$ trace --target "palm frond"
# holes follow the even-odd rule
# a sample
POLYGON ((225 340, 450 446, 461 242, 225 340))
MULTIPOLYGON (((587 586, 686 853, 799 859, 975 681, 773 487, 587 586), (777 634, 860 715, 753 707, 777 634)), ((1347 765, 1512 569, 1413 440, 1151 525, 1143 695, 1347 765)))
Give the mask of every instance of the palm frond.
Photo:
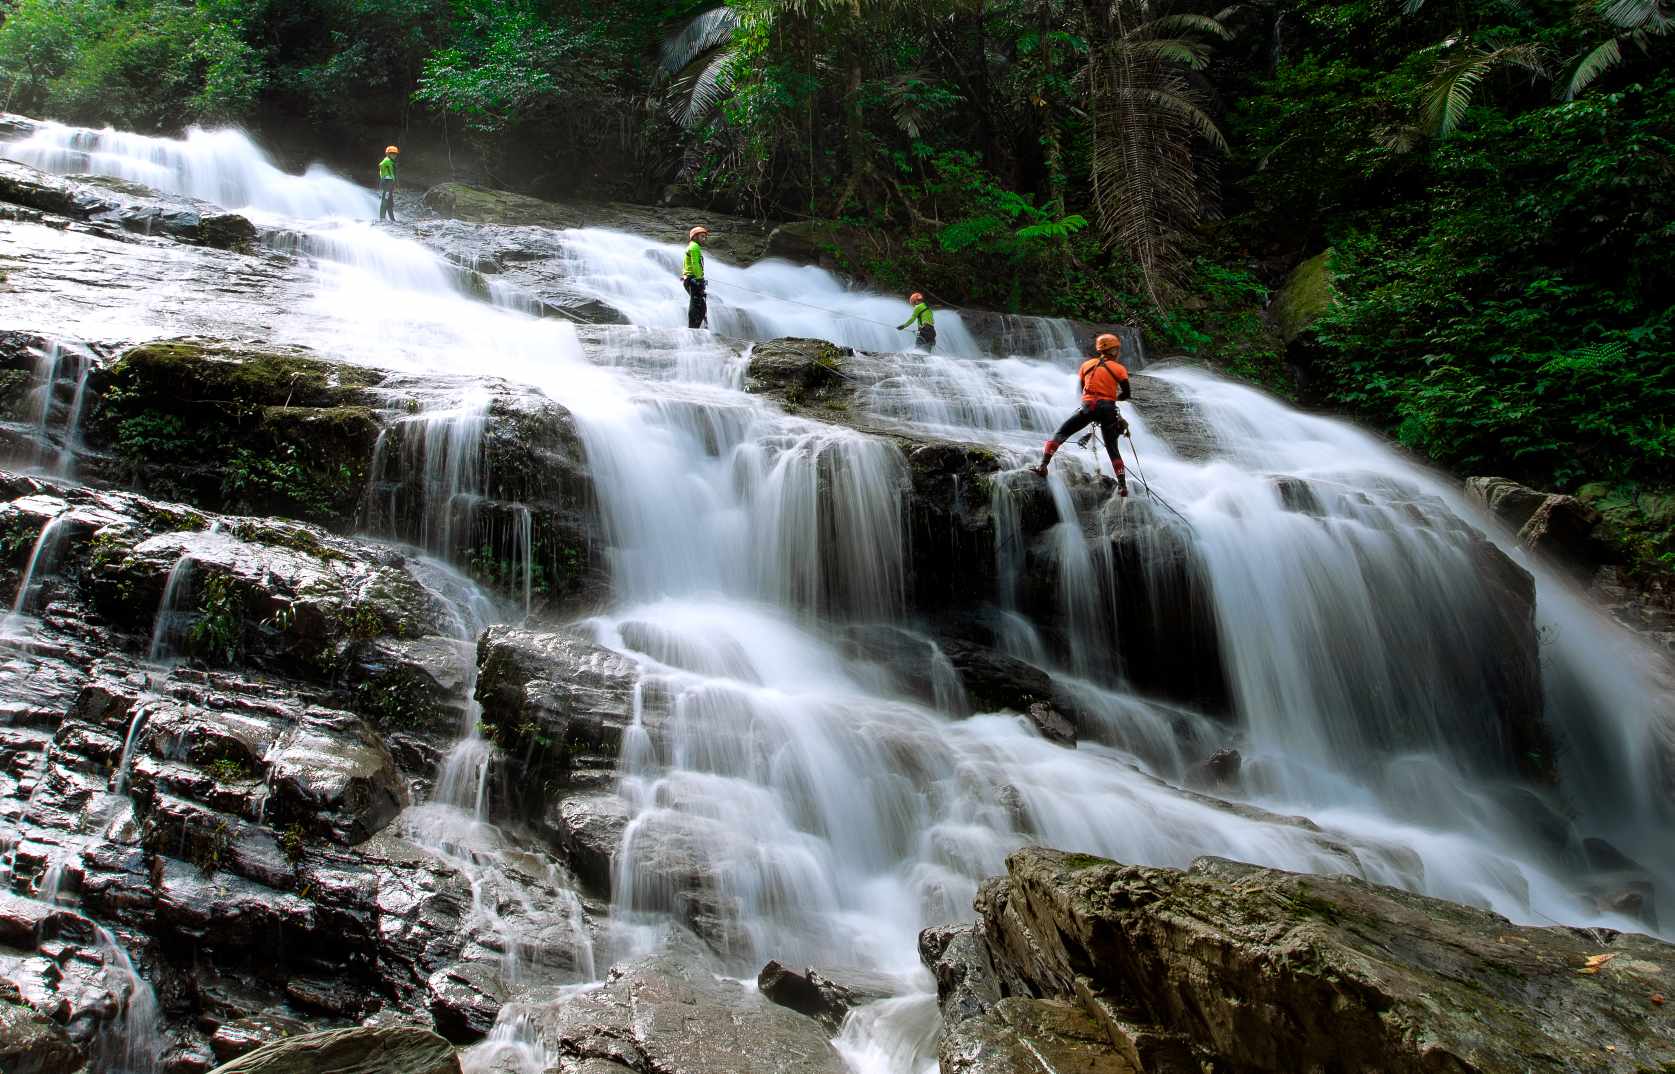
POLYGON ((1183 13, 1162 15, 1133 29, 1129 35, 1136 38, 1167 34, 1176 35, 1198 33, 1224 40, 1230 40, 1233 34, 1220 17, 1183 13))
POLYGON ((1607 23, 1625 30, 1636 30, 1658 22, 1667 22, 1668 16, 1663 14, 1661 0, 1598 0, 1594 10, 1607 23))
POLYGON ((729 47, 717 50, 691 74, 682 76, 672 83, 668 108, 669 117, 682 128, 689 131, 699 128, 713 115, 732 88, 731 68, 734 57, 733 50, 729 47))
POLYGON ((1539 75, 1546 75, 1544 50, 1534 44, 1489 45, 1469 46, 1458 55, 1444 59, 1424 91, 1423 108, 1428 127, 1444 138, 1459 128, 1470 106, 1477 87, 1488 74, 1501 67, 1518 67, 1539 75))
POLYGON ((690 19, 666 38, 659 51, 659 65, 666 76, 673 76, 682 71, 706 53, 727 43, 741 23, 735 10, 726 6, 718 6, 702 12, 690 19))
POLYGON ((1581 94, 1594 82, 1622 62, 1620 38, 1610 38, 1588 53, 1578 62, 1565 92, 1565 99, 1572 100, 1581 94))

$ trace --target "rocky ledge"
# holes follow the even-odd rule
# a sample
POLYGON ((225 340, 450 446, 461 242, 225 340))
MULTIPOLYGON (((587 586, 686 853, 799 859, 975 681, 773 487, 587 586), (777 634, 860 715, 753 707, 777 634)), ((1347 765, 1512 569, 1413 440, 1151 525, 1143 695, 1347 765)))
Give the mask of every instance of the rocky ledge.
POLYGON ((1108 1071, 1126 1074, 1259 1074, 1302 1071, 1380 1071, 1389 1074, 1525 1074, 1585 1071, 1637 1074, 1675 1069, 1675 1016, 1664 1002, 1675 983, 1675 945, 1606 930, 1520 927, 1493 913, 1340 876, 1301 875, 1213 858, 1198 859, 1188 870, 1128 866, 1084 855, 1032 848, 1012 855, 1006 875, 986 881, 976 901, 977 925, 926 930, 920 952, 936 978, 945 1024, 940 1053, 942 1074, 1040 1074, 1045 1071, 1108 1071))

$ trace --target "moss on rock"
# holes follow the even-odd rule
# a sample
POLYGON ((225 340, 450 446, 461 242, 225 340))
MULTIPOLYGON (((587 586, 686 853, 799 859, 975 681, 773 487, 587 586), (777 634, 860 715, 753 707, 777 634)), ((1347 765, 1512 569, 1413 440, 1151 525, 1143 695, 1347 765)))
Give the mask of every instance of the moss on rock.
POLYGON ((375 400, 369 389, 384 379, 380 372, 322 360, 291 350, 258 350, 209 341, 186 339, 146 344, 132 349, 95 378, 96 400, 85 426, 89 443, 115 457, 110 476, 150 492, 229 511, 297 518, 338 528, 353 524, 366 478, 366 467, 380 427, 370 406, 375 400))

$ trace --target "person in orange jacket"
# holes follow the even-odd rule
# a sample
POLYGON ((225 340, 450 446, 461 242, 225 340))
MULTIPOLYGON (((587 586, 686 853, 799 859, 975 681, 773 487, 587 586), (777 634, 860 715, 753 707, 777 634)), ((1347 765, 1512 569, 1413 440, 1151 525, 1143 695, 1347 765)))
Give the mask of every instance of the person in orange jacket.
POLYGON ((1031 470, 1042 478, 1046 476, 1050 462, 1061 445, 1090 424, 1098 425, 1115 472, 1118 496, 1128 496, 1125 466, 1119 454, 1119 438, 1127 431, 1127 423, 1118 410, 1117 402, 1131 399, 1129 371, 1118 360, 1121 350, 1121 341, 1115 334, 1105 333, 1096 338, 1096 355, 1080 365, 1078 379, 1082 394, 1082 407, 1065 422, 1045 445, 1041 463, 1031 470))

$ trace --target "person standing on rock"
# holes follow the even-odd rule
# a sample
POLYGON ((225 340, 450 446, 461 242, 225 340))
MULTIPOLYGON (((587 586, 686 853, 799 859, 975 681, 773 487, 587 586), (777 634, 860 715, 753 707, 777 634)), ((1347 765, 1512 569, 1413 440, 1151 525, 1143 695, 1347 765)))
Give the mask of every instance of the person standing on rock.
POLYGON ((1125 466, 1119 454, 1119 439, 1127 430, 1127 423, 1120 413, 1117 403, 1131 398, 1129 371, 1118 361, 1121 351, 1121 340, 1115 334, 1105 333, 1096 338, 1096 355, 1080 365, 1078 381, 1082 394, 1082 407, 1061 425, 1052 438, 1046 442, 1041 463, 1031 471, 1045 478, 1050 462, 1061 445, 1090 424, 1098 424, 1115 473, 1118 496, 1128 496, 1125 466))
POLYGON ((915 292, 908 298, 912 309, 910 317, 898 330, 905 330, 914 325, 918 325, 917 343, 927 351, 933 350, 936 340, 933 312, 925 302, 923 294, 915 292))
POLYGON ((682 283, 689 296, 689 328, 696 329, 702 327, 707 318, 707 302, 704 264, 703 241, 710 235, 706 227, 696 226, 691 229, 683 264, 682 283))
POLYGON ((393 145, 386 147, 386 154, 378 166, 380 201, 380 221, 387 220, 395 222, 394 201, 397 178, 396 162, 399 155, 399 147, 393 145))

